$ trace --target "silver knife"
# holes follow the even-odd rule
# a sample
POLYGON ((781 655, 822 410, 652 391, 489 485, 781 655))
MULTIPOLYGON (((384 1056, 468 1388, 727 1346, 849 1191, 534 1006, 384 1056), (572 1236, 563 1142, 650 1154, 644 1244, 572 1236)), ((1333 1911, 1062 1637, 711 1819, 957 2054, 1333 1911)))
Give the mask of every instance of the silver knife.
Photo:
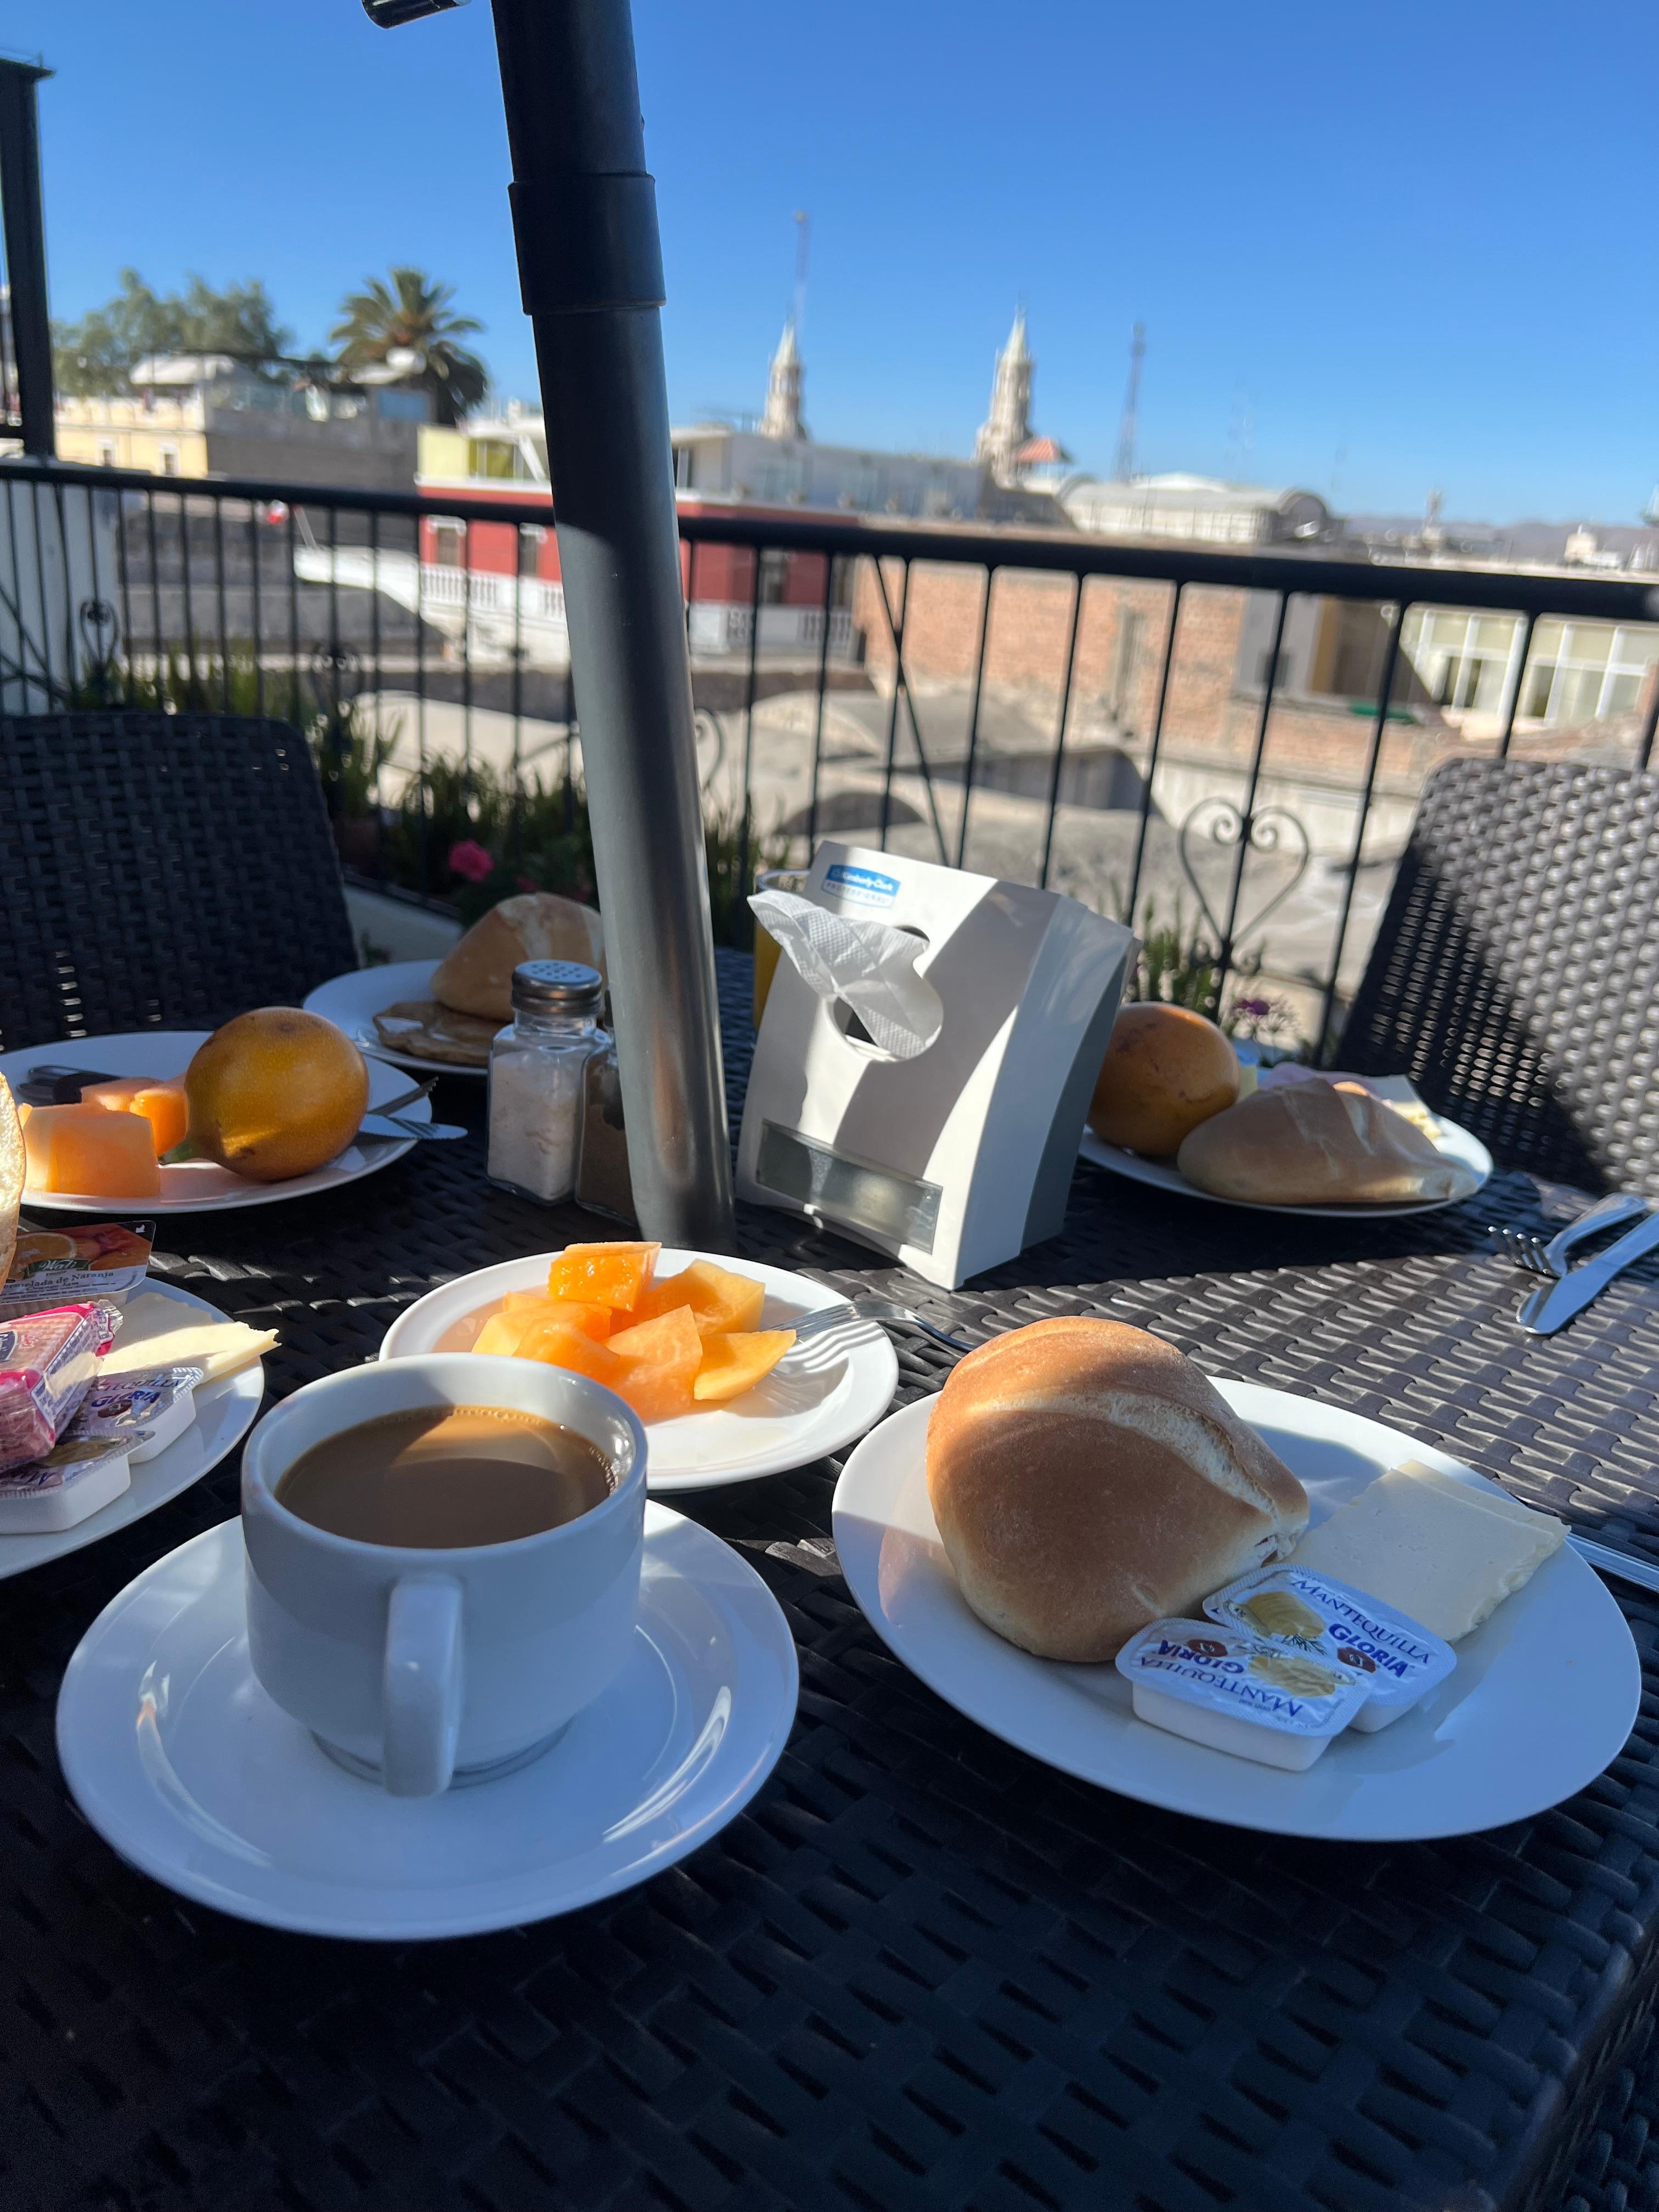
POLYGON ((1551 1334, 1588 1306, 1623 1270, 1659 1245, 1659 1213, 1653 1214, 1595 1257, 1572 1269, 1564 1279, 1530 1292, 1521 1304, 1517 1316, 1522 1326, 1534 1334, 1551 1334))

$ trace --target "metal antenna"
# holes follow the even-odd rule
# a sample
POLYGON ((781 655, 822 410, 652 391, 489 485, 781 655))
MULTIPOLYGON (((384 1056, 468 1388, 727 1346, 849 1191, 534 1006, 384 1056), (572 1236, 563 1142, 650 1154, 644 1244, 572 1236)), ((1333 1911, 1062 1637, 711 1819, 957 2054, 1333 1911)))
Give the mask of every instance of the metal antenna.
POLYGON ((1130 367, 1121 418, 1115 469, 1115 479, 1126 483, 1132 480, 1134 471, 1139 384, 1145 349, 1145 325, 1137 320, 1133 326, 1130 347, 1130 367))

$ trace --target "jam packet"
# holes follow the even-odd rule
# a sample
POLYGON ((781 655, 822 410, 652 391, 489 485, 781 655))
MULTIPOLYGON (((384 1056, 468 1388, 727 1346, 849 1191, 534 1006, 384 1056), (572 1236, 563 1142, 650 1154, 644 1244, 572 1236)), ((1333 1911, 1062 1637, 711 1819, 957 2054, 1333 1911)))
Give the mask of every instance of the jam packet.
POLYGON ((1129 1639, 1116 1656, 1116 1668, 1130 1684, 1137 1718, 1233 1755, 1293 1771, 1310 1768, 1371 1696, 1373 1676, 1343 1666, 1331 1654, 1298 1651, 1229 1624, 1171 1619, 1152 1623, 1129 1639))
POLYGON ((72 1433, 60 1440, 45 1457, 0 1473, 0 1536, 49 1534, 71 1528, 108 1505, 131 1486, 127 1446, 111 1437, 72 1433))
POLYGON ((98 1361, 109 1348, 122 1319, 114 1306, 98 1300, 0 1320, 0 1472, 46 1456, 69 1425, 94 1377, 98 1361))
POLYGON ((174 1366, 137 1374, 100 1376, 93 1382, 73 1422, 70 1437, 99 1437, 125 1445, 133 1464, 142 1464, 164 1449, 190 1426, 195 1417, 194 1394, 205 1372, 200 1366, 174 1366))
POLYGON ((1212 1620, 1255 1634, 1288 1650, 1328 1656, 1345 1668, 1372 1677, 1372 1694, 1352 1723, 1360 1732, 1376 1732, 1410 1710, 1454 1669, 1457 1657, 1451 1646, 1431 1631, 1358 1589, 1315 1570, 1285 1562, 1256 1570, 1204 1600, 1204 1609, 1212 1620))
POLYGON ((108 1223, 61 1230, 19 1228, 9 1271, 0 1288, 0 1325, 24 1314, 95 1299, 121 1309, 128 1295, 144 1284, 155 1235, 154 1224, 108 1223))

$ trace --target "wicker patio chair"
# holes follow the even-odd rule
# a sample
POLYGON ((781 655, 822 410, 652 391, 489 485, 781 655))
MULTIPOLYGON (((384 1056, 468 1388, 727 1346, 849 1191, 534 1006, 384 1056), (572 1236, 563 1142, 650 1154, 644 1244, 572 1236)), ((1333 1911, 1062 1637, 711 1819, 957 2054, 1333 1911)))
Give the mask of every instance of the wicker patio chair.
POLYGON ((0 719, 0 1048, 151 1026, 204 1029, 263 1003, 297 1003, 318 983, 358 963, 319 778, 303 737, 282 722, 214 714, 100 711, 0 719))
POLYGON ((1446 763, 1428 779, 1374 949, 1339 1046, 1336 1065, 1364 1073, 1408 1071, 1425 1100, 1480 1134, 1499 1163, 1590 1188, 1631 1188, 1659 1198, 1659 776, 1617 767, 1482 762, 1446 763))

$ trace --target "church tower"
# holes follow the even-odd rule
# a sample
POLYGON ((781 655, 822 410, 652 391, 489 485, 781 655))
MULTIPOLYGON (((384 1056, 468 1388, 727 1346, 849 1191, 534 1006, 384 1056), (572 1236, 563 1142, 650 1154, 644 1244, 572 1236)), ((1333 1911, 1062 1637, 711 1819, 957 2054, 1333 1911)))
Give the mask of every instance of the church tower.
POLYGON ((1030 436, 1030 404, 1034 364, 1027 343, 1025 314, 1023 305, 1017 312, 1008 341, 997 358, 989 412, 975 441, 975 459, 988 465, 996 482, 1011 483, 1015 474, 1015 457, 1030 436))
POLYGON ((759 426, 761 435, 780 440, 801 441, 809 435, 801 416, 804 371, 798 348, 795 320, 793 315, 787 323, 770 367, 767 399, 759 426))

